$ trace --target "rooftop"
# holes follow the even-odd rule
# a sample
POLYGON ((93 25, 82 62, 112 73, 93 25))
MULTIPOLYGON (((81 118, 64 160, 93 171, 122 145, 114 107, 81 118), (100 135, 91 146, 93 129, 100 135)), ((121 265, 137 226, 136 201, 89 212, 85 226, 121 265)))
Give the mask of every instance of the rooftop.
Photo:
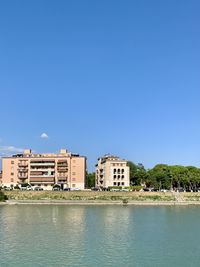
MULTIPOLYGON (((65 149, 59 149, 61 150, 57 153, 32 153, 32 150, 30 149, 25 149, 23 153, 12 155, 11 158, 53 158, 68 157, 80 157, 80 155, 78 154, 74 154, 70 152, 69 152, 65 149)), ((5 158, 9 158, 11 157, 3 157, 5 158)))

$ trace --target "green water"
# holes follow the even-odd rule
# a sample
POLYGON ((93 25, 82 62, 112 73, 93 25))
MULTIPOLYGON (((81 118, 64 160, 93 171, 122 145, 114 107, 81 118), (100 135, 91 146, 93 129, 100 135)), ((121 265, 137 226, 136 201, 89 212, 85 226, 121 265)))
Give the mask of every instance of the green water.
POLYGON ((193 266, 200 266, 200 207, 161 207, 109 206, 73 206, 51 205, 22 205, 20 206, 0 206, 0 267, 8 267, 12 266, 19 267, 53 266, 57 267, 62 266, 83 266, 87 267, 94 266, 111 266, 115 267, 140 266, 193 266))

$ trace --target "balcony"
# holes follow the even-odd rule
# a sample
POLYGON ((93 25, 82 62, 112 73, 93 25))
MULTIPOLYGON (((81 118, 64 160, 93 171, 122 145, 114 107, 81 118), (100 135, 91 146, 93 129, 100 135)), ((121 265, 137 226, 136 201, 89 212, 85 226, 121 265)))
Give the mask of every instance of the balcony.
POLYGON ((39 163, 35 162, 31 162, 31 166, 55 166, 55 163, 53 162, 37 162, 39 163))
POLYGON ((38 167, 32 167, 32 165, 30 169, 31 173, 33 171, 42 171, 40 172, 49 171, 54 171, 55 170, 54 167, 52 167, 44 166, 43 168, 41 167, 36 168, 38 167))
POLYGON ((45 174, 47 175, 43 174, 37 173, 39 174, 31 174, 30 177, 32 178, 36 177, 47 178, 55 178, 55 177, 54 173, 53 175, 49 175, 45 174))
POLYGON ((43 183, 54 184, 55 182, 55 177, 30 177, 30 183, 43 183))
POLYGON ((30 174, 32 176, 42 176, 43 174, 43 172, 41 171, 31 171, 30 174))
POLYGON ((62 166, 60 167, 64 166, 62 167, 68 167, 68 164, 66 163, 59 163, 58 161, 57 166, 62 166))
POLYGON ((23 168, 18 168, 18 171, 21 172, 28 172, 28 169, 26 168, 27 169, 23 168))
POLYGON ((28 167, 28 163, 18 163, 18 167, 28 167))
POLYGON ((21 175, 23 174, 18 174, 18 178, 21 179, 27 179, 28 177, 28 175, 23 175, 25 174, 21 175))
POLYGON ((59 165, 64 165, 68 166, 68 164, 66 160, 60 160, 56 163, 59 165))
POLYGON ((60 172, 64 171, 68 171, 68 167, 57 167, 57 171, 59 172, 60 170, 60 172))
POLYGON ((65 176, 60 176, 58 177, 57 178, 58 182, 63 181, 67 181, 69 179, 65 176))

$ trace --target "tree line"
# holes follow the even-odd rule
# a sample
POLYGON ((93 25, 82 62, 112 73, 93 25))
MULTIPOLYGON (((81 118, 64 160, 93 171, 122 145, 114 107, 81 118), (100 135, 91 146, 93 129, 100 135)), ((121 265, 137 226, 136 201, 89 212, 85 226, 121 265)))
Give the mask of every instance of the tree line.
POLYGON ((159 190, 164 189, 171 190, 182 189, 186 191, 197 191, 200 186, 200 168, 192 166, 187 166, 175 165, 171 166, 166 164, 158 164, 151 169, 146 170, 142 164, 135 164, 129 160, 128 164, 130 168, 130 185, 143 185, 148 188, 153 188, 159 190))
MULTIPOLYGON (((130 185, 135 186, 141 186, 148 188, 153 188, 157 190, 165 189, 170 190, 178 190, 182 189, 186 191, 197 191, 200 187, 200 168, 192 166, 188 166, 174 165, 173 166, 165 164, 159 164, 155 165, 152 169, 147 169, 141 164, 136 164, 131 161, 128 161, 128 165, 130 168, 130 185)), ((95 173, 88 173, 86 177, 86 183, 88 188, 95 187, 95 173)))

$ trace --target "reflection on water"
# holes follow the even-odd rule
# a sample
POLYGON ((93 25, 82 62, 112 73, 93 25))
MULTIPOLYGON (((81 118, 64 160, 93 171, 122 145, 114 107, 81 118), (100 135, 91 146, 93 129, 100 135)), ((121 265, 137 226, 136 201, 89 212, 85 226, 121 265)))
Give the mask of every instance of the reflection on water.
POLYGON ((166 207, 92 206, 28 205, 21 205, 19 206, 0 206, 0 266, 4 267, 17 266, 15 267, 50 266, 88 266, 191 266, 199 266, 199 243, 200 239, 197 234, 199 229, 200 217, 200 208, 166 207))

